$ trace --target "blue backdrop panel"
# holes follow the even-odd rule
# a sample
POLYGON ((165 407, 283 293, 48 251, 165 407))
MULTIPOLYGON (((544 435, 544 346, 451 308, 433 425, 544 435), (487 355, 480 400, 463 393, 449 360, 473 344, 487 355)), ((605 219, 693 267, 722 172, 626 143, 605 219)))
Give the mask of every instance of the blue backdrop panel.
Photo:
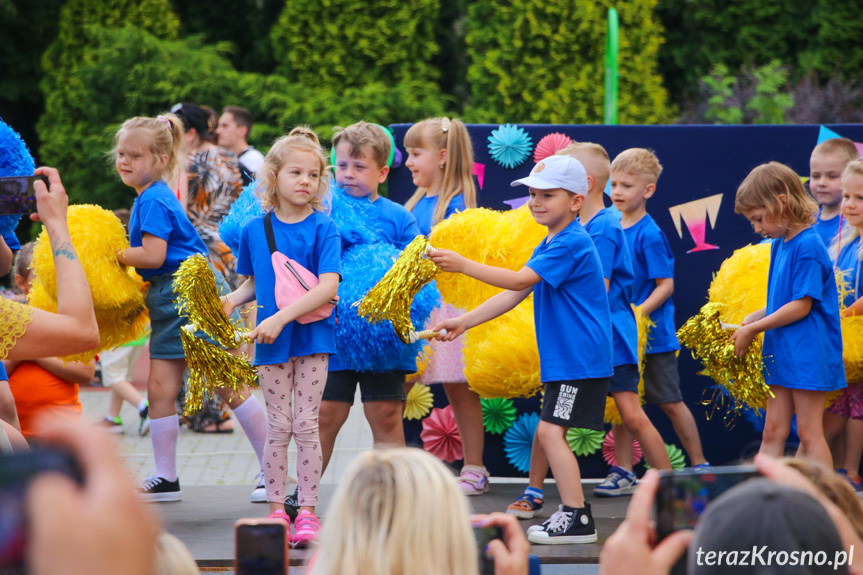
MULTIPOLYGON (((811 150, 819 140, 820 126, 620 126, 528 125, 519 125, 531 136, 534 147, 547 133, 560 132, 577 141, 595 142, 604 146, 611 157, 630 147, 644 147, 655 151, 664 168, 654 196, 648 203, 648 210, 667 236, 675 255, 675 320, 678 327, 698 311, 705 302, 710 281, 722 262, 737 248, 760 241, 744 218, 734 213, 734 197, 737 187, 752 168, 767 161, 778 161, 789 165, 803 177, 808 176, 808 163, 811 150), (709 213, 718 204, 713 225, 709 213), (679 233, 674 215, 679 214, 679 233)), ((711 379, 697 374, 701 367, 684 348, 680 355, 681 384, 685 401, 693 411, 701 433, 705 454, 713 464, 731 463, 755 453, 761 436, 745 418, 740 418, 732 428, 726 427, 721 409, 711 421, 706 418, 712 408, 701 403, 712 396, 711 379)), ((524 163, 513 169, 503 168, 492 160, 488 150, 488 137, 497 125, 469 125, 476 163, 484 165, 484 181, 478 195, 480 206, 501 210, 511 209, 507 201, 526 197, 526 188, 510 188, 510 181, 526 176, 534 165, 532 152, 524 163)), ((485 462, 494 475, 521 475, 505 460, 501 436, 486 434, 485 462)), ((403 165, 391 171, 388 184, 389 198, 403 204, 414 191, 410 171, 403 165)), ((647 411, 667 443, 677 442, 670 422, 656 406, 648 406, 647 411)), ((581 461, 584 476, 605 476, 607 465, 597 454, 581 461)), ((863 142, 863 125, 828 125, 829 130, 858 142, 863 142)), ((392 125, 397 145, 404 153, 403 140, 408 124, 392 125)), ((519 411, 539 411, 539 401, 535 400, 516 401, 519 411)), ((409 441, 419 445, 420 423, 408 425, 409 441)), ((436 407, 446 403, 441 389, 435 389, 436 407)))

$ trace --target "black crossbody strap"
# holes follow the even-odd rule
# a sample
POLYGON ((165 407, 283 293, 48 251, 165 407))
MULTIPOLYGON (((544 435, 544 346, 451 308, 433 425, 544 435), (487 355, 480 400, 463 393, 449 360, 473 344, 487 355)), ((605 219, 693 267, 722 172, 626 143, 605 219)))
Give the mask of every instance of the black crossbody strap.
POLYGON ((267 240, 269 250, 272 256, 277 250, 271 218, 272 218, 272 212, 267 212, 264 218, 265 233, 267 240))

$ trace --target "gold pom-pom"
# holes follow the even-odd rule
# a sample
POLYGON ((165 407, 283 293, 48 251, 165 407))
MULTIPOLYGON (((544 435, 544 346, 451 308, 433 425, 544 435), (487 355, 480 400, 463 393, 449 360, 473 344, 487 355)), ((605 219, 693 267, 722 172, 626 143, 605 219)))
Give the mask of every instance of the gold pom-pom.
POLYGON ((863 315, 856 315, 854 316, 844 317, 841 321, 841 325, 843 344, 843 357, 845 365, 846 379, 849 384, 863 382, 863 315))
MULTIPOLYGON (((731 399, 727 421, 733 421, 744 405, 755 409, 764 409, 769 398, 773 397, 763 377, 763 365, 761 352, 762 338, 758 337, 750 345, 744 357, 739 358, 735 355, 733 342, 729 339, 731 332, 721 327, 720 316, 724 304, 716 303, 707 303, 697 315, 689 319, 680 329, 677 334, 681 343, 690 349, 694 358, 701 360, 705 367, 704 375, 709 375, 719 386, 727 391, 731 399)), ((718 387, 712 402, 715 406, 722 403, 721 392, 718 387)))
POLYGON ((433 404, 433 397, 431 392, 427 386, 417 383, 415 383, 408 393, 405 404, 403 418, 412 420, 414 419, 419 420, 426 416, 430 411, 433 404))
MULTIPOLYGON (((123 225, 113 213, 96 205, 75 205, 68 208, 68 220, 70 235, 91 290, 95 314, 100 331, 100 344, 96 349, 61 358, 66 361, 90 362, 100 351, 114 348, 143 336, 146 332, 149 319, 144 300, 147 285, 133 268, 121 265, 117 262, 116 251, 130 247, 123 225)), ((35 307, 53 312, 57 311, 57 297, 56 274, 51 247, 47 232, 43 230, 36 243, 31 264, 33 275, 29 303, 35 307)))
POLYGON ((189 369, 188 390, 186 400, 185 415, 190 415, 202 409, 204 392, 208 392, 212 396, 219 389, 228 388, 241 397, 240 390, 246 386, 257 387, 256 369, 250 364, 250 359, 246 354, 232 355, 224 350, 196 337, 183 327, 180 331, 184 351, 189 369))
POLYGON ((405 343, 410 343, 410 335, 414 328, 411 321, 410 313, 413 300, 417 293, 426 285, 433 280, 440 270, 426 255, 428 248, 428 241, 422 236, 417 236, 403 251, 393 266, 369 292, 359 302, 358 314, 372 323, 391 321, 398 337, 405 343))
POLYGON ((434 351, 431 345, 426 345, 419 353, 416 358, 416 363, 417 371, 406 376, 406 383, 414 383, 421 377, 429 365, 434 351))
MULTIPOLYGON (((547 229, 535 222, 527 207, 523 205, 520 209, 501 212, 482 208, 465 210, 437 224, 432 230, 429 241, 433 247, 452 250, 470 259, 484 264, 516 271, 521 269, 529 259, 533 250, 547 234, 547 229)), ((471 310, 502 290, 463 275, 454 273, 441 273, 437 279, 437 285, 445 302, 462 309, 471 310)))
POLYGON ((512 310, 494 320, 482 324, 467 331, 464 351, 465 359, 465 375, 470 387, 483 398, 497 398, 530 397, 536 394, 541 388, 539 355, 536 342, 533 312, 533 299, 532 295, 512 310))
POLYGON ((214 274, 206 258, 202 255, 196 254, 184 260, 174 275, 173 288, 176 294, 179 313, 189 319, 190 323, 226 348, 235 348, 239 345, 250 341, 245 335, 245 325, 240 321, 234 322, 224 314, 214 274))

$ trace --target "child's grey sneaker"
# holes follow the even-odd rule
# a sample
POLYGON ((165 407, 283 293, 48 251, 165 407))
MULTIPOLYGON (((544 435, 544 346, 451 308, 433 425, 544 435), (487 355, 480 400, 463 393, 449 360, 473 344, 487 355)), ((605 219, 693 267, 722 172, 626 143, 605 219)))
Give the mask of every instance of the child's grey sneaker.
POLYGON ((267 499, 266 490, 263 471, 260 471, 255 478, 256 482, 256 486, 251 495, 251 503, 266 503, 267 499))
POLYGON ((635 492, 637 481, 636 475, 632 472, 617 466, 613 466, 605 480, 594 488, 593 494, 598 497, 615 497, 629 495, 635 492))

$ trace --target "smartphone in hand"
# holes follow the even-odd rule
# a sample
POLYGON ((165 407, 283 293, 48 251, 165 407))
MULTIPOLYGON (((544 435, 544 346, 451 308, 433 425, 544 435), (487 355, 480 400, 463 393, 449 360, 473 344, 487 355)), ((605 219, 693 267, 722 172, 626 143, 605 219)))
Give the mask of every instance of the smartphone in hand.
POLYGON ((503 529, 499 526, 490 526, 486 527, 474 527, 474 534, 476 539, 478 556, 479 570, 479 575, 495 575, 494 561, 487 555, 486 550, 487 546, 492 540, 497 539, 503 540, 503 529))
POLYGON ((28 452, 5 455, 0 455, 0 573, 22 568, 25 562, 27 523, 25 503, 27 487, 34 478, 42 473, 53 472, 68 476, 78 483, 83 485, 83 476, 80 468, 72 455, 65 451, 57 449, 39 449, 28 452))
POLYGON ((240 519, 235 524, 235 540, 236 544, 235 561, 235 575, 287 575, 289 562, 289 548, 286 530, 287 526, 286 522, 280 519, 240 519))
POLYGON ((48 186, 48 181, 46 177, 39 175, 40 176, 22 176, 0 177, 0 215, 25 215, 37 212, 34 183, 41 180, 48 186))

